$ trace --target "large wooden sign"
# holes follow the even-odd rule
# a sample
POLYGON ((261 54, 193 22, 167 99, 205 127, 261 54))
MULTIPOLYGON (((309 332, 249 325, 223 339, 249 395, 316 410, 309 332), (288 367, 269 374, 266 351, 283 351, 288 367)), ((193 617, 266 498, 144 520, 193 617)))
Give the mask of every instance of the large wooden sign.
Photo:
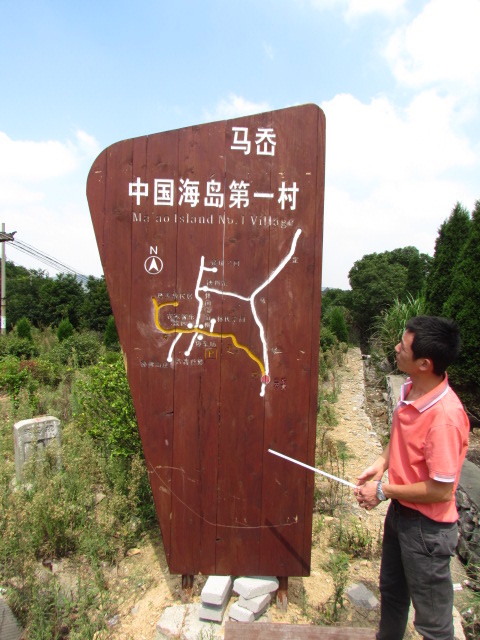
POLYGON ((324 176, 325 119, 321 110, 313 104, 120 141, 102 152, 91 168, 87 189, 88 201, 122 348, 168 562, 171 573, 292 576, 309 574, 314 474, 268 453, 268 447, 314 465, 317 395, 324 176))

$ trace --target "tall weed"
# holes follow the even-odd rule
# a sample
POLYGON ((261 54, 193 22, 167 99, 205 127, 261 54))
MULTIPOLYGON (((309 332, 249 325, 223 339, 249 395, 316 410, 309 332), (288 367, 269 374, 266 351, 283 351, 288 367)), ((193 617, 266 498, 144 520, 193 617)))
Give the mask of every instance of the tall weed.
POLYGON ((396 368, 395 350, 395 346, 399 343, 404 332, 407 321, 411 318, 425 313, 425 301, 424 297, 413 298, 409 293, 405 302, 402 302, 397 298, 393 304, 380 315, 375 318, 374 326, 373 341, 379 345, 392 368, 396 368))

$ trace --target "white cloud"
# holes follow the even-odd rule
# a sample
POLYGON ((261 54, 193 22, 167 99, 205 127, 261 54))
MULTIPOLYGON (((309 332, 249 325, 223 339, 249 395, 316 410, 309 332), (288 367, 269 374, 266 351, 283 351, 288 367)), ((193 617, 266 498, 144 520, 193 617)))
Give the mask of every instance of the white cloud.
POLYGON ((17 207, 21 205, 37 203, 42 201, 44 197, 44 193, 31 187, 27 188, 9 180, 0 177, 0 206, 5 207, 17 207))
POLYGON ((398 81, 412 87, 423 87, 438 83, 454 84, 476 91, 480 90, 480 39, 478 35, 478 28, 480 24, 480 0, 458 0, 454 3, 450 0, 432 0, 411 23, 397 30, 391 38, 386 49, 386 56, 398 81))
POLYGON ((353 263, 367 253, 383 251, 410 245, 432 255, 438 229, 458 200, 471 210, 478 195, 468 182, 454 179, 458 169, 467 167, 474 173, 480 170, 478 151, 456 128, 456 101, 451 97, 441 97, 431 90, 416 95, 405 108, 396 107, 385 97, 376 98, 365 104, 350 95, 339 95, 321 105, 326 115, 327 133, 323 284, 327 286, 349 287, 346 276, 353 263))
POLYGON ((407 0, 309 0, 314 8, 321 10, 339 8, 343 9, 344 14, 347 20, 374 13, 378 13, 390 17, 399 13, 405 6, 407 0))
MULTIPOLYGON (((5 133, 0 131, 0 205, 1 217, 8 232, 17 231, 16 238, 43 251, 64 263, 88 274, 92 272, 92 263, 97 273, 101 272, 94 241, 92 225, 86 204, 85 187, 87 169, 100 150, 94 137, 79 129, 69 141, 51 140, 47 141, 13 140, 5 133)), ((13 243, 7 249, 7 258, 36 269, 46 267, 18 252, 13 243)))
POLYGON ((82 153, 90 158, 96 157, 100 152, 100 147, 98 142, 95 137, 82 130, 77 130, 75 134, 78 142, 78 148, 82 153))
MULTIPOLYGON (((8 208, 3 211, 3 218, 8 232, 16 231, 15 239, 34 247, 49 256, 83 274, 99 276, 102 272, 100 261, 92 225, 86 204, 79 200, 75 204, 56 203, 49 199, 49 201, 13 209, 8 208)), ((16 249, 15 242, 6 244, 6 259, 33 269, 42 269, 54 276, 58 272, 34 258, 16 249)))
POLYGON ((57 141, 44 141, 40 142, 17 140, 13 140, 4 133, 0 131, 0 177, 18 179, 24 182, 32 180, 36 182, 63 175, 73 170, 76 165, 76 151, 70 143, 64 143, 57 141))
POLYGON ((267 102, 261 102, 257 103, 249 101, 242 97, 238 96, 234 93, 230 93, 227 100, 223 99, 217 104, 213 113, 205 112, 206 118, 212 120, 220 120, 255 114, 262 112, 269 111, 271 108, 267 102))
POLYGON ((20 140, 13 140, 5 133, 0 131, 0 204, 17 207, 23 204, 41 201, 44 197, 44 192, 47 184, 73 174, 81 165, 85 161, 92 161, 99 152, 99 146, 95 138, 81 130, 75 133, 75 142, 69 141, 63 142, 54 140, 44 141, 20 140))
POLYGON ((346 18, 352 18, 373 13, 380 13, 387 16, 391 16, 396 15, 404 6, 407 0, 348 0, 347 5, 346 18))
POLYGON ((75 170, 84 157, 94 157, 99 149, 99 145, 93 137, 82 131, 75 132, 76 144, 70 141, 63 142, 54 140, 45 141, 13 140, 5 133, 0 131, 0 180, 14 180, 22 183, 33 182, 40 182, 65 175, 75 170))
POLYGON ((458 200, 471 211, 475 201, 475 195, 461 182, 435 179, 417 181, 412 178, 403 182, 387 182, 379 184, 362 198, 356 197, 349 192, 348 185, 337 187, 327 183, 325 195, 323 286, 347 289, 349 285, 347 275, 355 261, 370 253, 379 253, 407 246, 415 246, 422 252, 432 255, 439 227, 449 215, 458 200))
POLYGON ((341 94, 322 105, 326 115, 328 148, 327 168, 331 179, 353 180, 365 186, 395 176, 396 181, 413 177, 426 179, 454 167, 473 165, 476 157, 467 139, 455 131, 456 103, 452 97, 440 97, 433 90, 416 95, 405 109, 396 108, 386 97, 375 98, 367 105, 350 95, 341 94))

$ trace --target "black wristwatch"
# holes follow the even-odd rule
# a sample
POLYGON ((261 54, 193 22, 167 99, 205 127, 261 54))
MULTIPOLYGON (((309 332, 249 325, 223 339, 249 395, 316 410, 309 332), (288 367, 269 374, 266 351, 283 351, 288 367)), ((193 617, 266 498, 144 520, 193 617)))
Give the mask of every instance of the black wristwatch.
POLYGON ((382 489, 382 482, 379 480, 377 484, 376 495, 376 496, 379 501, 383 501, 387 500, 387 498, 384 493, 382 489))

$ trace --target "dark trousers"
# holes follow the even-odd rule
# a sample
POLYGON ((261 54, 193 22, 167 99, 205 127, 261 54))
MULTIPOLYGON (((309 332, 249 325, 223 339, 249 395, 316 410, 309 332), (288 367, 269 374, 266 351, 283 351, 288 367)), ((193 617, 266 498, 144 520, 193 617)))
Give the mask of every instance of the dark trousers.
POLYGON ((402 640, 406 629, 410 600, 415 608, 415 629, 427 640, 454 640, 453 619, 453 588, 450 570, 450 558, 454 555, 458 539, 457 523, 438 523, 422 515, 416 511, 402 506, 397 501, 392 501, 385 520, 380 576, 381 616, 377 640, 402 640))

